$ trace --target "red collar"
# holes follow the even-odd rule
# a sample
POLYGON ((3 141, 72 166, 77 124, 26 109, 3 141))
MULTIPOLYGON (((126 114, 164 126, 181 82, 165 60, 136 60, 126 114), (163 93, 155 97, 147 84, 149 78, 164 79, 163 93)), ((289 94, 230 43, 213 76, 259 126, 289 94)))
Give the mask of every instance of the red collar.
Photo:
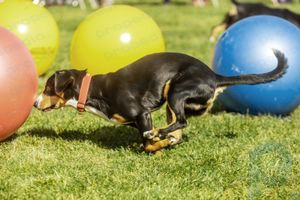
POLYGON ((84 77, 82 81, 80 90, 78 102, 77 106, 77 110, 80 112, 84 112, 85 110, 85 106, 87 99, 89 88, 92 76, 91 75, 87 73, 84 77))

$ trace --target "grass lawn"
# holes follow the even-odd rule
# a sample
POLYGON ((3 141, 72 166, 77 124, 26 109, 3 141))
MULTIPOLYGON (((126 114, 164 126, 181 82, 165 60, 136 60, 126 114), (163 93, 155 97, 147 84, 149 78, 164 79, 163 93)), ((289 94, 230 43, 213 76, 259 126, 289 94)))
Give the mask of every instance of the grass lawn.
MULTIPOLYGON (((208 114, 200 118, 194 117, 189 119, 189 125, 184 131, 184 142, 172 149, 166 150, 162 156, 154 156, 146 154, 141 150, 139 134, 136 130, 128 127, 114 125, 90 114, 78 114, 75 110, 67 108, 49 113, 44 113, 34 110, 26 122, 12 138, 0 144, 0 199, 159 199, 248 199, 249 187, 249 154, 260 143, 266 141, 275 141, 284 145, 292 156, 293 163, 290 176, 285 182, 278 186, 268 186, 260 184, 260 194, 256 199, 300 199, 300 109, 295 110, 289 117, 281 118, 270 116, 251 116, 221 112, 214 114, 208 114)), ((126 2, 118 2, 134 5, 143 10, 156 20, 165 36, 167 50, 186 53, 200 58, 207 63, 211 61, 214 44, 208 42, 209 29, 221 20, 224 14, 229 8, 229 4, 223 2, 218 10, 210 6, 203 8, 193 8, 188 0, 176 1, 171 6, 163 6, 159 0, 151 1, 126 0, 126 2)), ((61 48, 53 68, 40 81, 40 92, 46 80, 55 70, 73 67, 69 64, 69 47, 73 32, 84 16, 90 12, 68 7, 53 7, 49 9, 54 15, 61 31, 61 48)), ((270 177, 281 173, 280 166, 282 162, 278 154, 269 152, 263 155, 260 160, 259 164, 261 171, 270 177)), ((164 124, 165 120, 164 110, 155 112, 154 119, 157 126, 164 124)), ((291 9, 300 12, 300 5, 289 5, 291 9)))

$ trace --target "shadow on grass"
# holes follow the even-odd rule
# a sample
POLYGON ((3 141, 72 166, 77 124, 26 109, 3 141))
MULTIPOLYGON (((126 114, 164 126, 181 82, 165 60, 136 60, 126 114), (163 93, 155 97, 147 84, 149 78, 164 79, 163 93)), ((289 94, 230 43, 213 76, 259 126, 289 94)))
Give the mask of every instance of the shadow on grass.
POLYGON ((222 138, 235 139, 237 136, 237 134, 231 131, 226 131, 228 132, 220 132, 220 133, 216 135, 216 137, 222 139, 222 138))
POLYGON ((111 149, 127 148, 135 152, 141 152, 142 150, 139 144, 142 144, 142 140, 137 130, 129 127, 123 126, 117 127, 111 126, 107 126, 90 132, 86 132, 73 130, 67 131, 57 132, 51 129, 47 129, 39 128, 32 129, 28 135, 39 137, 44 137, 52 139, 62 139, 68 141, 90 141, 94 143, 100 147, 111 149))
MULTIPOLYGON (((124 126, 117 127, 111 126, 106 126, 99 129, 95 130, 91 132, 87 132, 72 130, 57 132, 53 129, 37 128, 32 129, 24 133, 17 134, 13 135, 5 140, 4 142, 10 142, 16 139, 22 135, 26 135, 34 137, 41 137, 48 138, 53 140, 60 139, 71 142, 74 141, 90 141, 102 148, 113 149, 120 149, 124 148, 136 153, 140 153, 144 151, 142 147, 142 139, 138 131, 133 128, 124 126)), ((179 144, 183 142, 187 142, 190 140, 186 134, 183 134, 182 140, 179 144)), ((172 149, 178 145, 173 146, 167 147, 164 149, 172 149)))

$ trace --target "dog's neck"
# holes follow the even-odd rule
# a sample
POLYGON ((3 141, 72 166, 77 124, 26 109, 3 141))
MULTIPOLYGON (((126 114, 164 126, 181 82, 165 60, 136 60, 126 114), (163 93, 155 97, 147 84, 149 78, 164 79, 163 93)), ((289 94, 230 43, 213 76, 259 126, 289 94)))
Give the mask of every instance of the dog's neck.
MULTIPOLYGON (((91 105, 88 105, 88 103, 85 107, 85 111, 96 115, 107 120, 109 120, 109 118, 107 114, 101 111, 102 110, 91 105)), ((70 106, 76 109, 77 109, 78 100, 74 98, 71 99, 66 102, 66 106, 70 106)))
POLYGON ((88 73, 86 73, 86 74, 83 78, 81 82, 82 82, 81 85, 78 99, 77 110, 80 112, 84 112, 85 110, 85 105, 87 100, 87 96, 90 88, 90 83, 92 76, 88 73))
MULTIPOLYGON (((106 102, 104 98, 102 98, 102 92, 101 85, 102 87, 105 83, 105 75, 96 75, 98 76, 93 76, 90 83, 90 88, 89 88, 87 97, 85 105, 85 110, 96 115, 106 119, 109 119, 109 113, 107 112, 108 108, 108 104, 106 102)), ((81 80, 76 87, 73 89, 75 89, 75 93, 73 97, 66 102, 65 106, 70 106, 76 109, 77 109, 80 88, 79 84, 80 86, 82 82, 81 80)))

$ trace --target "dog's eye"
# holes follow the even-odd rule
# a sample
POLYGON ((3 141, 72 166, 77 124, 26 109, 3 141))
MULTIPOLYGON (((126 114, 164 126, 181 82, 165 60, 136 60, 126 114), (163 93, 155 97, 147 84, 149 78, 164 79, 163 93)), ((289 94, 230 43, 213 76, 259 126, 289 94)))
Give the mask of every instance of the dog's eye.
POLYGON ((44 91, 44 95, 45 94, 49 96, 55 96, 56 95, 54 90, 55 89, 49 86, 46 86, 44 91))
POLYGON ((63 92, 62 94, 55 94, 55 96, 61 99, 64 99, 63 95, 64 96, 63 92))

